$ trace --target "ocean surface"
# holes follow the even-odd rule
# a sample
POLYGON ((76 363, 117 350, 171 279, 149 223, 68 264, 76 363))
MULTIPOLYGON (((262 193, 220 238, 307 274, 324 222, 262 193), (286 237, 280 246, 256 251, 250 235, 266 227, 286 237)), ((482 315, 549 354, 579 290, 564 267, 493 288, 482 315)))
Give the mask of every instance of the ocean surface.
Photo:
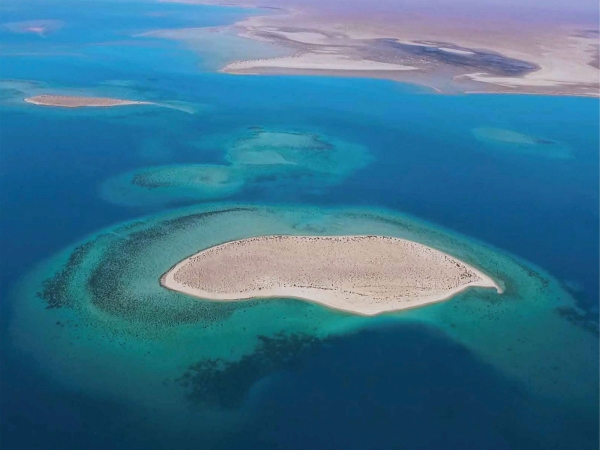
POLYGON ((518 95, 438 95, 419 87, 379 80, 283 76, 232 76, 214 72, 214 59, 227 59, 186 41, 140 36, 150 31, 224 25, 261 11, 225 7, 143 2, 5 1, 0 8, 5 25, 0 25, 0 247, 1 444, 3 449, 164 449, 168 448, 263 449, 598 449, 599 108, 597 99, 518 95), (179 259, 221 239, 273 232, 339 234, 353 231, 410 237, 455 253, 497 277, 508 287, 503 295, 475 290, 444 303, 404 313, 361 319, 297 301, 250 302, 238 308, 209 304, 162 291, 153 281, 179 259), (51 92, 156 101, 157 106, 65 110, 24 104, 23 97, 51 92), (52 21, 46 33, 19 32, 23 21, 52 21), (296 162, 292 165, 273 164, 282 158, 296 162), (262 164, 249 163, 259 153, 262 164))

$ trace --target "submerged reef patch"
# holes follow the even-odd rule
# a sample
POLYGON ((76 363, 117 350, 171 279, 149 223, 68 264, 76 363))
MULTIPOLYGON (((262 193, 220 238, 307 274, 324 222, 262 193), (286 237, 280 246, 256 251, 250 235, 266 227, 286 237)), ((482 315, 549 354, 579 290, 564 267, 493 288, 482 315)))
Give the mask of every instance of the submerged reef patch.
POLYGON ((267 336, 257 336, 258 342, 253 352, 245 355, 236 361, 226 361, 222 359, 206 359, 190 365, 180 378, 174 380, 185 389, 187 398, 193 405, 221 408, 236 408, 242 405, 253 385, 264 377, 283 370, 296 369, 302 364, 302 358, 317 347, 323 344, 323 340, 311 335, 299 333, 291 334, 286 334, 282 332, 271 337, 267 336))
POLYGON ((169 238, 191 226, 201 226, 202 222, 222 214, 245 211, 247 208, 228 208, 222 210, 192 213, 157 223, 152 226, 140 221, 119 227, 75 248, 61 269, 44 281, 38 295, 48 304, 48 308, 71 307, 78 309, 93 307, 107 316, 126 322, 171 326, 190 322, 210 324, 225 320, 234 310, 250 306, 251 302, 243 304, 218 304, 189 299, 185 296, 162 289, 136 289, 136 279, 146 277, 146 281, 153 284, 155 275, 149 274, 144 264, 145 252, 154 246, 168 245, 169 238))
POLYGON ((600 333, 597 314, 588 311, 584 311, 576 307, 560 307, 555 310, 560 316, 573 324, 594 335, 597 337, 600 333))
POLYGON ((192 322, 214 323, 225 319, 235 310, 240 308, 234 304, 217 304, 210 302, 197 302, 180 295, 174 295, 162 289, 153 290, 149 292, 140 292, 133 289, 130 282, 140 275, 139 263, 143 264, 144 254, 149 242, 157 243, 169 239, 169 234, 184 230, 188 226, 193 223, 197 225, 212 216, 220 213, 225 214, 234 210, 230 209, 224 211, 193 214, 169 221, 155 228, 143 229, 129 234, 126 238, 113 243, 105 251, 107 256, 100 259, 87 280, 87 287, 92 305, 109 314, 125 320, 166 325, 182 324, 192 322))
POLYGON ((89 255, 94 245, 94 240, 80 245, 73 250, 68 259, 64 264, 63 268, 52 277, 47 279, 42 284, 42 288, 37 292, 38 297, 45 301, 48 309, 64 307, 72 305, 72 299, 69 294, 69 284, 73 282, 73 276, 80 266, 89 255))
POLYGON ((106 201, 125 206, 137 206, 156 205, 181 202, 195 202, 230 197, 245 189, 255 188, 271 190, 293 184, 295 190, 307 192, 341 183, 348 176, 368 164, 372 158, 367 149, 359 145, 339 140, 331 137, 308 133, 267 131, 259 127, 252 127, 246 135, 224 144, 224 159, 229 164, 185 164, 148 167, 121 174, 106 181, 101 188, 101 195, 106 201))
POLYGON ((506 152, 515 153, 524 155, 539 156, 551 159, 571 159, 573 156, 571 149, 566 145, 560 142, 542 137, 530 135, 512 130, 503 129, 483 126, 472 129, 473 136, 487 148, 499 152, 497 153, 506 152))
POLYGON ((243 175, 233 167, 221 165, 188 164, 190 165, 174 165, 150 167, 122 174, 108 180, 101 186, 101 197, 110 202, 125 206, 140 206, 165 204, 173 202, 198 201, 204 201, 231 196, 239 191, 243 186, 245 182, 243 175))

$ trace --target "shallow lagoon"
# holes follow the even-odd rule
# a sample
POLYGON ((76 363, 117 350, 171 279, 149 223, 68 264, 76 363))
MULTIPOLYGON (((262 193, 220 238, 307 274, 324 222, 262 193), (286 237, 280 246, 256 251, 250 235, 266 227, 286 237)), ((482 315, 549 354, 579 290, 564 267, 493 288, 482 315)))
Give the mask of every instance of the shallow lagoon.
MULTIPOLYGON (((206 446, 228 448, 315 448, 390 448, 402 433, 407 446, 429 448, 450 443, 471 448, 597 448, 597 333, 598 165, 597 100, 588 99, 512 96, 437 96, 413 87, 382 81, 289 77, 238 77, 196 72, 198 58, 173 42, 163 41, 165 58, 177 47, 182 57, 152 80, 145 78, 146 62, 125 70, 114 65, 128 54, 157 56, 161 47, 116 46, 100 71, 95 49, 87 64, 66 56, 41 60, 27 56, 0 67, 3 78, 33 79, 44 86, 183 103, 190 112, 164 108, 88 111, 42 109, 16 103, 2 105, 2 253, 2 432, 6 448, 27 448, 43 443, 62 447, 161 448, 206 446), (231 204, 275 209, 286 214, 219 228, 212 238, 218 240, 224 231, 250 235, 302 223, 302 234, 356 229, 397 235, 398 227, 371 219, 332 221, 328 206, 406 220, 403 212, 431 222, 425 228, 434 232, 414 234, 483 267, 497 267, 515 288, 499 298, 475 290, 447 303, 370 320, 341 314, 299 301, 249 302, 238 308, 210 305, 162 291, 153 280, 177 260, 199 249, 180 244, 141 245, 137 251, 166 258, 133 259, 116 244, 130 233, 183 213, 154 204, 130 207, 109 204, 100 196, 103 183, 119 174, 167 165, 228 165, 226 143, 247 134, 251 128, 331 136, 367 149, 370 162, 317 189, 298 188, 297 179, 283 177, 276 185, 251 183, 230 196, 231 204), (74 245, 97 233, 105 234, 72 275, 81 287, 105 254, 148 275, 123 280, 125 292, 168 296, 167 302, 154 302, 161 308, 183 308, 184 314, 166 314, 134 300, 120 304, 136 320, 123 320, 101 308, 48 308, 36 295, 42 282, 62 267, 74 245), (496 144, 487 151, 471 130, 483 127, 506 130, 567 145, 571 158, 561 160, 496 144), (214 387, 194 394, 218 393, 211 408, 193 406, 178 376, 214 387), (502 257, 503 265, 472 250, 483 248, 473 238, 534 263, 502 257), (465 247, 452 245, 453 231, 462 233, 465 247), (226 364, 210 371, 213 359, 225 355, 226 364), (32 77, 35 68, 48 67, 43 79, 32 77), (142 223, 123 230, 125 220, 142 223), (229 406, 215 411, 215 401, 229 406), (215 316, 206 324, 207 310, 215 316), (208 338, 213 345, 198 345, 208 338)), ((96 275, 97 287, 111 294, 112 272, 96 275)), ((89 297, 74 295, 77 305, 89 297)), ((195 212, 211 206, 194 205, 195 212)))

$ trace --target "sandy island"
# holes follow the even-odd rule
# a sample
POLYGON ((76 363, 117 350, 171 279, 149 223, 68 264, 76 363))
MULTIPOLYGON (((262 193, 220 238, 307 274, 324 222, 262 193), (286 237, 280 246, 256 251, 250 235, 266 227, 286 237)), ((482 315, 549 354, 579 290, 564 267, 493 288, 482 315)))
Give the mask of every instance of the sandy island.
POLYGON ((162 276, 160 282, 163 287, 200 298, 218 301, 232 301, 255 298, 298 298, 321 304, 331 308, 362 315, 370 315, 416 307, 445 300, 470 287, 494 288, 501 294, 502 288, 489 276, 457 259, 427 246, 403 239, 379 236, 287 236, 275 235, 232 241, 206 249, 178 263, 162 276))
POLYGON ((140 101, 133 101, 113 98, 95 97, 68 96, 60 95, 40 95, 38 96, 29 97, 24 99, 25 102, 36 105, 47 106, 71 108, 86 107, 108 107, 134 105, 146 105, 153 104, 152 102, 140 101))

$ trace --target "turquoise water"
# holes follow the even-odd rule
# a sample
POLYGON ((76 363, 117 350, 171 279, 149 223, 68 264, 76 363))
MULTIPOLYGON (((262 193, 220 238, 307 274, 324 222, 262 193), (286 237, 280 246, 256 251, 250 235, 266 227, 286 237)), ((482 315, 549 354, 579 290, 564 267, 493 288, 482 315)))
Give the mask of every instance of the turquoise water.
POLYGON ((5 21, 61 19, 66 25, 44 37, 2 31, 3 53, 29 53, 5 58, 0 71, 2 94, 0 140, 2 263, 2 434, 5 448, 158 448, 403 448, 598 448, 598 103, 596 99, 497 95, 439 96, 417 87, 384 81, 317 77, 237 77, 210 72, 201 53, 177 41, 131 36, 158 29, 225 24, 256 11, 171 4, 86 2, 87 15, 80 4, 13 3, 5 21), (507 288, 504 295, 474 289, 448 302, 406 312, 362 319, 293 300, 213 304, 162 290, 155 281, 175 262, 205 246, 232 238, 280 232, 307 234, 377 233, 411 238, 456 255, 490 273, 507 288), (102 110, 62 110, 21 104, 22 97, 54 90, 147 99, 169 106, 140 106, 102 110))

